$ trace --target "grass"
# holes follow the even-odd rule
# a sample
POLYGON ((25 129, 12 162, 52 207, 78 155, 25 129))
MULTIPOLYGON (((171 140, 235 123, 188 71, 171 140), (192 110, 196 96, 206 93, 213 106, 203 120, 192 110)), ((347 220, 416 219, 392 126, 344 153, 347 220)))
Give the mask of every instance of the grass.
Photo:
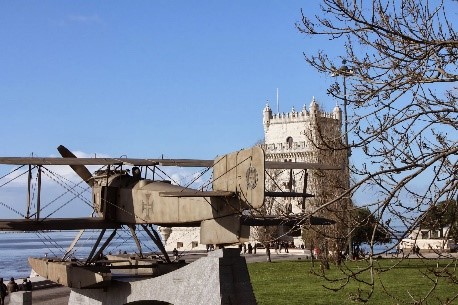
MULTIPOLYGON (((362 304, 361 301, 353 300, 352 296, 357 295, 359 290, 362 296, 366 297, 370 291, 370 286, 361 282, 362 280, 370 281, 370 271, 363 272, 341 289, 334 291, 324 287, 337 288, 346 282, 342 279, 334 282, 328 281, 314 273, 320 273, 320 266, 316 261, 314 265, 309 261, 297 261, 284 261, 256 263, 249 263, 248 267, 254 292, 259 305, 296 304, 336 305, 349 304, 362 304)), ((456 261, 446 260, 433 260, 411 259, 400 260, 396 259, 379 259, 376 263, 374 292, 366 304, 423 304, 458 304, 458 273, 456 261), (418 301, 425 297, 437 280, 437 285, 428 298, 420 303, 418 301), (438 271, 434 276, 433 271, 438 271)), ((363 270, 368 265, 365 261, 345 262, 346 272, 363 270)), ((336 279, 342 276, 342 271, 334 264, 325 273, 328 278, 336 279)))

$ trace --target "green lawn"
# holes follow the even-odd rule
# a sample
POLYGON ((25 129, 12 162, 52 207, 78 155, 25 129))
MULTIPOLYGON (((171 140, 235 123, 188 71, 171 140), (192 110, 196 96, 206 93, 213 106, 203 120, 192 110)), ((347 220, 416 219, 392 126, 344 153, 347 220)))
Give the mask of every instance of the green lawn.
MULTIPOLYGON (((333 291, 323 287, 338 288, 344 281, 329 282, 312 272, 320 272, 319 262, 314 265, 309 261, 280 261, 269 263, 249 263, 248 267, 255 295, 259 305, 278 304, 321 304, 325 305, 342 304, 354 304, 363 303, 352 300, 352 296, 361 291, 364 297, 370 292, 370 287, 359 280, 370 280, 369 270, 360 274, 343 288, 337 291, 333 291)), ((375 275, 375 290, 367 304, 458 304, 458 273, 456 263, 449 260, 432 260, 408 259, 404 260, 388 259, 381 259, 376 262, 377 268, 375 275), (419 300, 429 292, 437 281, 436 287, 426 301, 419 303, 413 302, 419 300), (389 271, 384 272, 386 269, 397 265, 389 271), (433 271, 439 271, 434 276, 433 271)), ((367 263, 363 261, 346 262, 346 266, 352 271, 360 271, 367 267, 367 263)), ((342 277, 342 272, 336 265, 331 265, 325 274, 332 279, 342 277)))

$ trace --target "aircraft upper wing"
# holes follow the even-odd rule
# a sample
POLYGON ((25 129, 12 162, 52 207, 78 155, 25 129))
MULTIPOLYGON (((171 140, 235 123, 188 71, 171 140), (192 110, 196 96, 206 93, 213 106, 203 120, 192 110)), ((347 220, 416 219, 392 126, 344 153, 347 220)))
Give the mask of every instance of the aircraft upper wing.
MULTIPOLYGON (((108 165, 146 166, 154 166, 158 165, 165 166, 192 167, 213 167, 215 160, 185 159, 157 159, 125 158, 73 158, 51 157, 0 157, 0 164, 19 165, 101 165, 99 166, 108 165)), ((297 162, 287 162, 265 161, 265 169, 310 169, 333 170, 341 170, 343 166, 329 165, 317 163, 297 162)))
POLYGON ((23 165, 122 165, 126 164, 131 165, 156 165, 160 164, 156 161, 141 159, 127 159, 122 158, 118 159, 112 158, 61 158, 59 157, 55 158, 51 157, 47 158, 35 157, 0 157, 0 164, 23 165))
POLYGON ((140 166, 153 166, 157 165, 170 166, 193 167, 211 167, 213 164, 213 160, 180 159, 148 159, 126 158, 77 158, 45 157, 0 157, 0 164, 21 165, 117 165, 140 166))
POLYGON ((156 161, 160 164, 159 165, 166 166, 170 166, 189 167, 212 167, 214 164, 214 160, 208 160, 188 159, 157 159, 156 161))

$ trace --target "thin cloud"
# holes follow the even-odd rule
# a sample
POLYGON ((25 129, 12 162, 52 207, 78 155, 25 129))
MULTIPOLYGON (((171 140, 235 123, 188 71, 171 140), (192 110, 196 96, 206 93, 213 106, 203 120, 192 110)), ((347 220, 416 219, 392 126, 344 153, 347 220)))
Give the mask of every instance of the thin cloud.
POLYGON ((72 15, 68 16, 67 20, 70 22, 76 23, 89 24, 101 24, 103 23, 101 18, 97 14, 93 14, 91 15, 72 15))

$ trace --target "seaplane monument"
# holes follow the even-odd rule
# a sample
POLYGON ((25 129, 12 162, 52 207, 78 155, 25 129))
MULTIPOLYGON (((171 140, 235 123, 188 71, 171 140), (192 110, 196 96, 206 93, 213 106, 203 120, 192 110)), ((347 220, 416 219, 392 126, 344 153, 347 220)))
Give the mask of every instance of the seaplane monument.
MULTIPOLYGON (((108 158, 78 158, 64 146, 58 146, 62 158, 18 157, 0 157, 0 164, 24 166, 28 164, 28 171, 38 171, 38 198, 33 212, 29 197, 25 218, 0 220, 0 231, 33 231, 98 229, 100 233, 86 260, 76 260, 70 256, 71 248, 77 241, 78 236, 62 258, 29 258, 29 264, 36 273, 50 280, 72 288, 68 304, 106 304, 256 304, 244 258, 239 255, 239 250, 227 246, 236 245, 248 241, 251 226, 272 226, 279 225, 297 227, 307 224, 325 225, 333 222, 327 219, 304 214, 280 216, 265 215, 262 210, 266 197, 311 197, 305 192, 273 192, 265 189, 265 169, 342 170, 340 166, 299 162, 278 162, 266 161, 263 148, 253 147, 218 157, 214 160, 108 158), (92 188, 93 217, 83 218, 40 218, 41 171, 44 167, 68 165, 92 188), (168 227, 193 226, 200 227, 200 243, 215 245, 220 249, 189 264, 180 260, 171 260, 161 240, 153 225, 168 227), (212 190, 205 191, 174 185, 167 181, 147 179, 146 171, 160 166, 197 167, 213 168, 212 190), (123 226, 128 227, 139 249, 137 256, 112 256, 103 254, 117 232, 123 226), (143 256, 137 236, 138 230, 142 230, 163 254, 160 259, 143 256), (86 168, 90 165, 105 166, 93 174, 86 168)), ((30 177, 27 183, 30 197, 30 177)))

